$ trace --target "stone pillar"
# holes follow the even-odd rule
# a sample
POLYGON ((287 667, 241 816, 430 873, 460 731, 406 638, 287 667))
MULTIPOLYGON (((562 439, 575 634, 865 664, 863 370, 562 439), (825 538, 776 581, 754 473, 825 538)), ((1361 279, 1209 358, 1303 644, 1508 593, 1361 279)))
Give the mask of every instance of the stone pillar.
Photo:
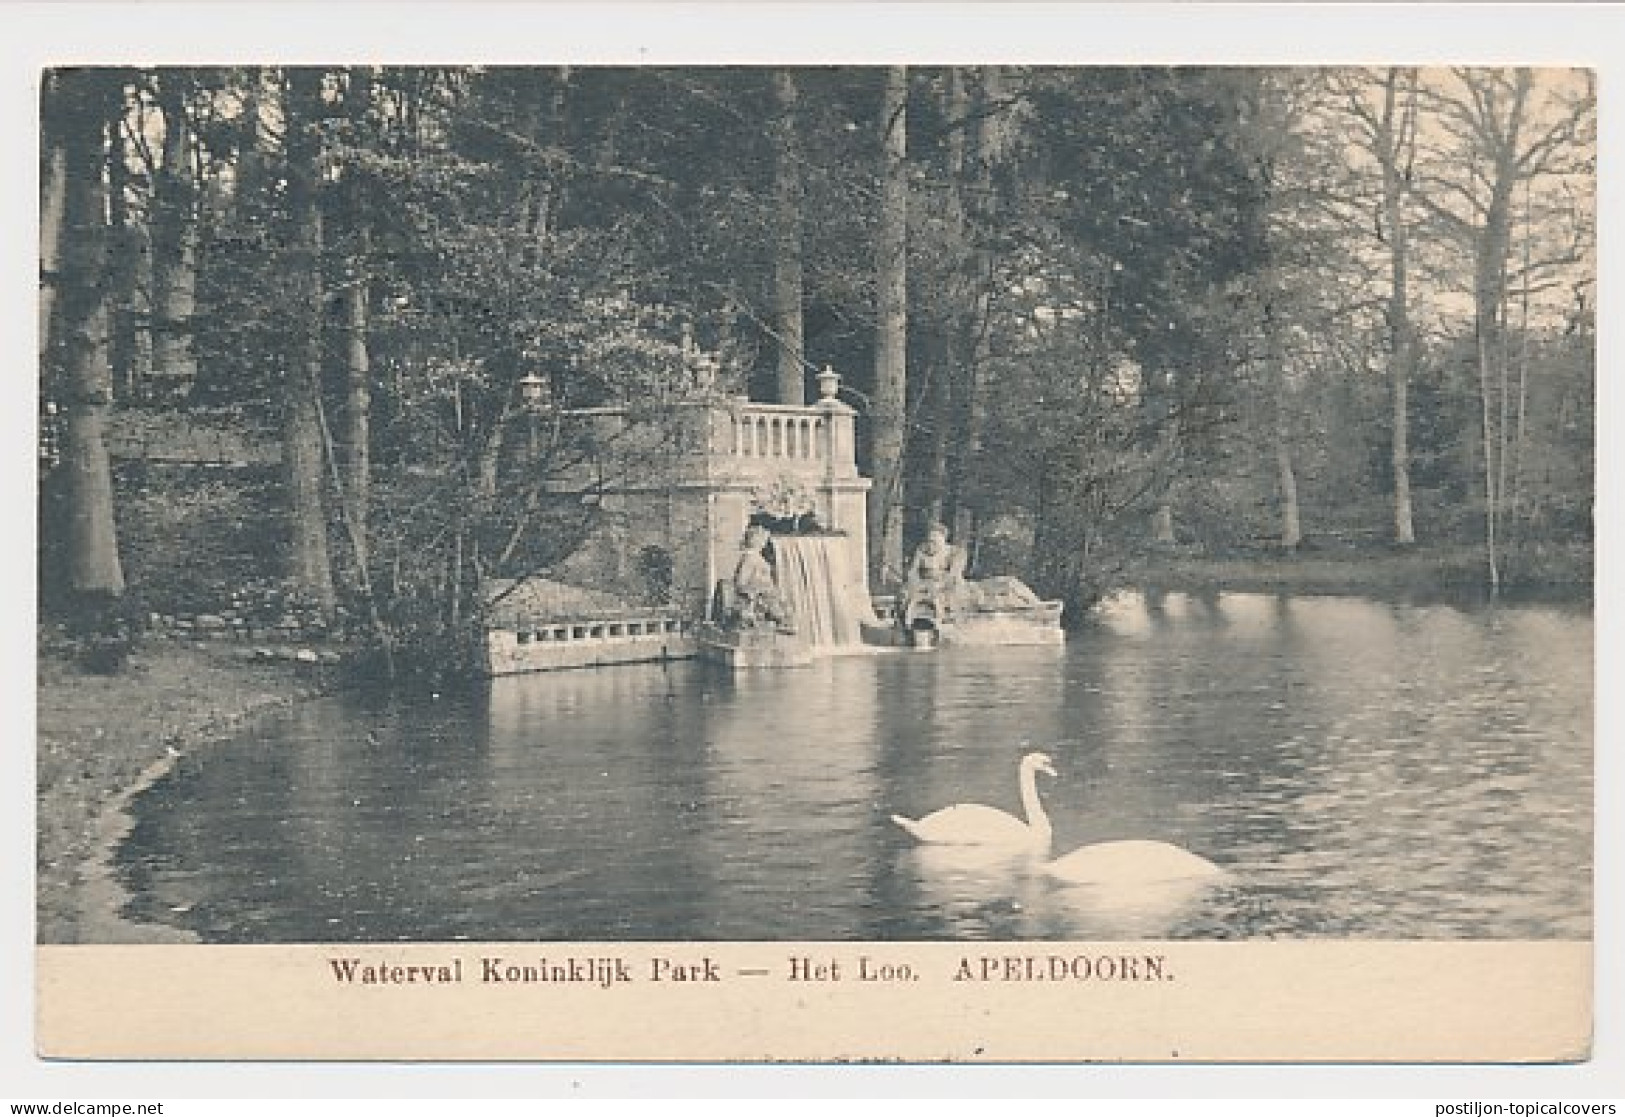
POLYGON ((822 419, 824 435, 821 450, 824 456, 826 480, 855 478, 857 474, 855 459, 855 410, 838 400, 840 376, 827 366, 817 377, 821 397, 816 405, 822 419))
POLYGON ((856 465, 855 410, 838 399, 840 376, 828 366, 816 377, 821 397, 816 404, 821 420, 821 442, 819 450, 824 460, 818 492, 827 509, 826 526, 845 534, 851 575, 856 581, 855 589, 866 596, 868 592, 867 496, 871 482, 859 476, 856 465))

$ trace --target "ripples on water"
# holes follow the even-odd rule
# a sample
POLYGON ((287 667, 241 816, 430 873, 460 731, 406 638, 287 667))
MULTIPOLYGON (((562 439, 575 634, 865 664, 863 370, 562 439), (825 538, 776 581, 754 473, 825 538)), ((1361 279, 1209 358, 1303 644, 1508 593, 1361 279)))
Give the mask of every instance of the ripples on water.
POLYGON ((1198 938, 1294 937, 1475 938, 1589 937, 1591 918, 1591 616, 1583 610, 1386 605, 1354 598, 1118 598, 1063 649, 950 649, 830 659, 804 670, 728 675, 694 662, 498 679, 479 701, 418 701, 376 706, 354 697, 311 703, 183 766, 138 803, 138 824, 122 855, 135 917, 186 926, 210 941, 1198 938), (888 819, 971 800, 1017 812, 1016 759, 1031 746, 1051 752, 1062 779, 1040 782, 1061 853, 1094 841, 1148 837, 1177 843, 1226 867, 1227 879, 1207 890, 1058 887, 1019 864, 917 848, 888 819))

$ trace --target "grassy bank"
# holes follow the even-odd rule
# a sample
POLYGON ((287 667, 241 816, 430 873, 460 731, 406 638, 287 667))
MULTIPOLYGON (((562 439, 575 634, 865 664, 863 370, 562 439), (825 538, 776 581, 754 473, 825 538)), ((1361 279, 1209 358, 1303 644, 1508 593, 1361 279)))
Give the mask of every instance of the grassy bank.
POLYGON ((104 939, 103 922, 116 923, 117 912, 95 909, 115 906, 104 882, 94 880, 128 825, 123 812, 132 791, 153 781, 191 752, 228 735, 256 715, 332 688, 332 669, 307 664, 256 659, 248 648, 233 642, 150 642, 137 649, 121 674, 100 675, 84 671, 49 632, 40 642, 37 679, 37 937, 39 942, 68 943, 104 939))
MULTIPOLYGON (((1476 548, 1431 548, 1411 550, 1379 549, 1307 551, 1294 554, 1267 552, 1243 556, 1160 555, 1137 572, 1131 582, 1139 588, 1191 593, 1238 592, 1322 594, 1393 594, 1469 596, 1488 595, 1488 577, 1483 550, 1476 548)), ((1511 556, 1503 565, 1504 589, 1510 594, 1529 593, 1584 597, 1592 592, 1590 552, 1553 550, 1534 556, 1511 556)))

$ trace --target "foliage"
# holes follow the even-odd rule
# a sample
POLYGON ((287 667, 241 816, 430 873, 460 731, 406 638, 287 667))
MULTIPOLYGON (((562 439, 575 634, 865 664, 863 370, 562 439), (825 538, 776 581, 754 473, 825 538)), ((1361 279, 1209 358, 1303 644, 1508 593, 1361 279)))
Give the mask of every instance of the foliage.
MULTIPOLYGON (((334 67, 314 74, 314 103, 289 105, 289 71, 251 67, 121 72, 108 176, 123 244, 174 238, 168 122, 185 115, 184 151, 197 189, 178 193, 195 228, 195 312, 186 324, 198 374, 176 407, 276 420, 315 352, 329 538, 349 620, 372 642, 403 647, 457 640, 478 621, 480 580, 547 572, 594 530, 607 460, 627 469, 631 449, 570 436, 557 410, 617 405, 646 420, 704 390, 761 396, 776 382, 773 75, 757 69, 334 67), (315 190, 315 245, 298 192, 304 175, 315 190), (546 382, 542 409, 524 407, 520 384, 546 382)), ((1360 71, 982 66, 911 69, 908 89, 907 390, 901 472, 908 534, 940 516, 970 548, 1079 606, 1142 569, 1158 549, 1150 517, 1167 508, 1178 548, 1246 554, 1279 528, 1284 460, 1294 475, 1307 541, 1379 534, 1395 475, 1389 373, 1395 360, 1381 176, 1364 136, 1382 75, 1360 71)), ((1594 366, 1590 302, 1594 96, 1574 75, 1464 70, 1415 76, 1415 160, 1400 211, 1412 227, 1416 351, 1406 412, 1420 543, 1469 544, 1481 533, 1485 452, 1497 454, 1511 579, 1547 550, 1589 544, 1594 366), (1493 179, 1494 141, 1529 152, 1514 210, 1494 211, 1505 274, 1486 274, 1473 182, 1493 179), (1521 136, 1474 127, 1472 91, 1524 89, 1533 108, 1521 136), (1493 325, 1497 439, 1486 441, 1478 334, 1493 325)), ((874 252, 882 192, 882 70, 832 66, 795 71, 806 363, 835 365, 859 406, 874 397, 877 297, 874 252)), ((127 546, 162 555, 165 525, 217 519, 235 539, 245 509, 213 486, 177 500, 121 491, 118 511, 127 546)), ((278 581, 286 549, 279 490, 254 505, 265 546, 209 554, 215 578, 278 581)), ((122 344, 112 379, 119 407, 149 405, 138 346, 122 344)), ((193 572, 133 564, 136 595, 194 597, 193 572)), ((121 335, 145 330, 140 262, 111 295, 121 335)), ((758 510, 786 520, 808 511, 803 493, 758 493, 758 510)), ((669 556, 642 555, 652 598, 670 590, 669 556)), ((42 505, 48 549, 69 517, 42 505)))

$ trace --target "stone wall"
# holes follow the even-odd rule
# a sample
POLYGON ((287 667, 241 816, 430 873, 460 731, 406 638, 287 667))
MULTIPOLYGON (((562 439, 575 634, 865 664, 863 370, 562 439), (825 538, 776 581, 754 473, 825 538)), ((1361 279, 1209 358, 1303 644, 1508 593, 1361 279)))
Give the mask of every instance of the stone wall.
POLYGON ((182 411, 136 408, 116 408, 109 416, 105 439, 109 456, 117 461, 236 466, 268 466, 277 464, 282 457, 277 432, 253 426, 235 412, 194 409, 182 411))
POLYGON ((716 580, 731 574, 749 516, 747 492, 688 488, 603 494, 596 523, 580 549, 548 572, 549 578, 614 596, 627 604, 677 606, 689 617, 703 618, 716 580), (669 581, 658 577, 663 567, 669 571, 669 581))

